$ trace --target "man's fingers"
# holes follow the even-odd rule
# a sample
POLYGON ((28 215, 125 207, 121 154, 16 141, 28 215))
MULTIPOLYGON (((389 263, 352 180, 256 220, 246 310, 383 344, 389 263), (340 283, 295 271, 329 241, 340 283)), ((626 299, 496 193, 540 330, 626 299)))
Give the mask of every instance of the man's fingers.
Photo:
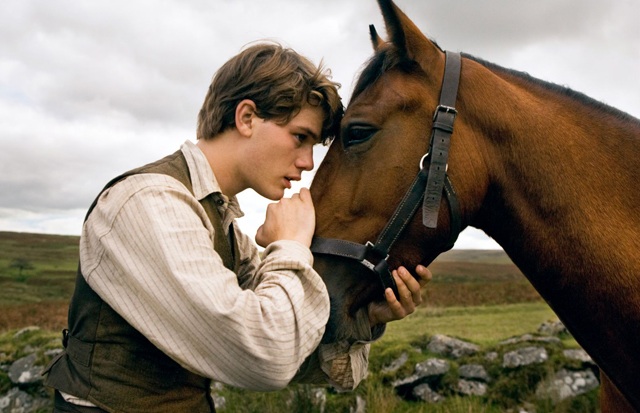
POLYGON ((425 267, 422 265, 418 265, 416 268, 416 272, 419 278, 418 281, 421 287, 422 287, 432 280, 432 274, 429 269, 425 267))
POLYGON ((304 187, 300 189, 299 195, 301 200, 306 203, 309 202, 309 203, 313 203, 312 198, 310 192, 308 188, 307 188, 304 187))
POLYGON ((385 291, 386 300, 390 310, 391 310, 392 318, 387 321, 398 320, 403 318, 407 315, 404 307, 402 303, 396 297, 391 288, 387 288, 385 291))
POLYGON ((399 267, 397 272, 406 287, 408 294, 404 296, 411 304, 415 305, 420 304, 422 300, 421 295, 421 285, 405 267, 399 267))
POLYGON ((396 298, 404 305, 407 301, 411 301, 412 296, 412 292, 408 287, 405 281, 405 277, 402 274, 402 267, 391 272, 395 280, 397 287, 399 296, 396 298))

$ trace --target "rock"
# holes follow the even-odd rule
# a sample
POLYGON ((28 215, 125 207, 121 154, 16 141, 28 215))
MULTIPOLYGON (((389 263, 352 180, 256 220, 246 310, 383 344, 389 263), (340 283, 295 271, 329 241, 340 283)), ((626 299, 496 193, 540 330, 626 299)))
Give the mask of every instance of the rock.
POLYGON ((210 387, 210 393, 213 400, 216 411, 220 411, 225 409, 226 405, 226 398, 218 393, 223 391, 225 387, 223 383, 216 381, 212 381, 210 387))
POLYGON ((429 403, 438 403, 444 401, 444 397, 430 388, 429 384, 424 383, 417 386, 413 389, 412 393, 413 397, 419 400, 429 403))
POLYGON ((42 398, 35 398, 16 387, 14 387, 8 391, 5 395, 0 396, 0 412, 5 413, 24 413, 35 412, 47 408, 52 404, 51 400, 42 398))
POLYGON ((582 349, 567 349, 563 350, 563 354, 567 359, 580 361, 584 363, 591 364, 595 364, 589 355, 582 349))
POLYGON ((478 381, 489 382, 489 377, 483 365, 477 364, 467 364, 459 367, 459 374, 461 378, 473 380, 478 381))
POLYGON ((493 361, 497 359, 498 357, 498 353, 494 351, 492 351, 487 353, 486 353, 484 357, 486 361, 493 361))
POLYGON ((479 351, 479 346, 472 343, 442 335, 434 335, 427 346, 427 350, 432 353, 457 358, 468 355, 473 355, 479 351))
POLYGON ((561 321, 548 321, 543 323, 542 323, 538 329, 538 333, 549 335, 556 336, 560 334, 568 334, 568 331, 564 325, 561 321))
POLYGON ((460 379, 457 384, 457 392, 463 395, 472 396, 470 395, 479 396, 484 396, 487 392, 487 388, 488 388, 486 383, 470 380, 460 379))
POLYGON ((540 398, 549 398, 556 403, 568 398, 582 394, 599 387, 599 381, 591 370, 575 371, 570 371, 563 369, 555 374, 552 378, 539 384, 535 395, 540 398))
POLYGON ((420 363, 416 364, 413 375, 394 381, 392 385, 400 395, 411 395, 411 389, 416 387, 421 384, 438 382, 450 369, 450 363, 446 360, 432 358, 420 363))
POLYGON ((213 400, 216 411, 220 411, 225 409, 226 405, 226 401, 225 397, 220 395, 216 393, 212 393, 211 395, 213 400))
POLYGON ((526 402, 522 404, 524 405, 519 406, 514 409, 508 409, 507 408, 506 413, 536 413, 536 406, 530 403, 526 402))
POLYGON ((561 343, 561 341, 558 337, 550 336, 535 336, 531 334, 525 334, 518 337, 513 337, 503 341, 498 344, 503 345, 507 345, 516 344, 524 342, 536 342, 557 343, 561 343))
POLYGON ((64 351, 63 350, 62 348, 55 348, 57 349, 53 349, 47 350, 43 353, 46 357, 53 358, 64 351))
POLYGON ((382 373, 389 373, 394 372, 401 368, 403 366, 404 366, 408 359, 408 354, 404 351, 398 358, 394 360, 388 365, 383 367, 381 370, 382 373))
POLYGON ((16 332, 13 337, 15 339, 17 339, 26 334, 33 331, 37 331, 40 330, 40 327, 36 326, 30 326, 21 329, 16 332))
POLYGON ((354 407, 350 407, 350 413, 366 413, 366 400, 359 395, 356 395, 355 402, 356 400, 356 405, 354 409, 354 407))
POLYGON ((26 384, 35 383, 43 381, 43 377, 41 375, 43 368, 40 366, 34 366, 36 359, 36 354, 32 354, 17 360, 10 366, 8 374, 11 381, 15 384, 26 384))
POLYGON ((524 347, 504 354, 503 359, 503 367, 508 368, 513 368, 526 365, 543 363, 549 359, 546 349, 542 347, 524 347))
POLYGON ((326 390, 323 388, 317 387, 319 388, 314 388, 310 389, 311 395, 312 404, 317 407, 321 413, 325 411, 327 396, 326 390))

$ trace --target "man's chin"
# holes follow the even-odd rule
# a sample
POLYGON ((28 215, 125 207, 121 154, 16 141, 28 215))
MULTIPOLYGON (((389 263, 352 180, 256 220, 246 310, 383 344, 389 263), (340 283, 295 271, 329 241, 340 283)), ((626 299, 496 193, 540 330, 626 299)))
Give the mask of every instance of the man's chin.
POLYGON ((285 191, 284 189, 276 190, 275 188, 274 190, 266 191, 256 191, 259 195, 272 201, 278 201, 284 197, 285 191))

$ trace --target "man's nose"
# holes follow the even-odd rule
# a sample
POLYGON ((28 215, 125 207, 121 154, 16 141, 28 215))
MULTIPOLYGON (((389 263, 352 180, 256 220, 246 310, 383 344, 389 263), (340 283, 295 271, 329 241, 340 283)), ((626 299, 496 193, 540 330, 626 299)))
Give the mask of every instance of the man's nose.
POLYGON ((313 147, 309 146, 308 148, 303 148, 301 153, 297 160, 296 165, 299 168, 307 171, 311 171, 314 167, 313 152, 313 147))

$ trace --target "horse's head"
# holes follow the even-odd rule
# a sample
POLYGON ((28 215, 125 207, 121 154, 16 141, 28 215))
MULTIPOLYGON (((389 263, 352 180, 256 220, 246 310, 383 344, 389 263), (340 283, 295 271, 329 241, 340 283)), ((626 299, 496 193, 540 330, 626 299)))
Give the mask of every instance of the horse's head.
MULTIPOLYGON (((379 0, 390 40, 384 43, 371 25, 371 37, 375 53, 361 74, 342 122, 340 137, 331 146, 314 179, 311 190, 317 213, 316 236, 350 241, 359 244, 376 241, 423 165, 422 159, 429 149, 434 113, 438 105, 445 67, 445 53, 425 36, 391 1, 379 0)), ((316 268, 326 282, 332 301, 332 313, 325 337, 325 341, 349 337, 354 314, 370 302, 382 299, 383 285, 376 276, 357 260, 316 253, 316 268)), ((412 271, 417 264, 427 265, 440 253, 451 247, 451 215, 447 199, 443 196, 434 229, 424 226, 421 207, 410 219, 389 250, 389 267, 403 265, 412 271)), ((468 225, 464 209, 455 218, 460 224, 456 231, 468 225)), ((458 167, 471 169, 467 155, 458 167)), ((455 126, 457 132, 466 126, 458 119, 455 126)), ((466 187, 456 187, 456 191, 469 191, 466 187)), ((454 136, 451 149, 459 144, 454 136)), ((451 170, 451 181, 455 181, 455 171, 451 170)), ((449 163, 457 162, 452 154, 449 163)))

